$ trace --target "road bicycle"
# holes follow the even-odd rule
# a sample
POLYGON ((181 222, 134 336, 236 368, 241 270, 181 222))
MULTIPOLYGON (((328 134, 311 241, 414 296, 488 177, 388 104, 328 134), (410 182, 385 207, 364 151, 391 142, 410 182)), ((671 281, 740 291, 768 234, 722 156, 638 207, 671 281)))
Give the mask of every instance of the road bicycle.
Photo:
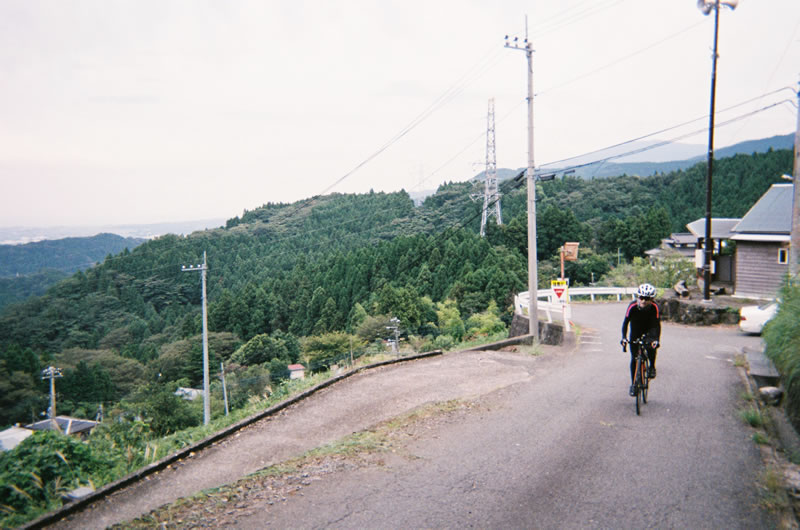
POLYGON ((647 404, 647 396, 649 388, 649 360, 646 347, 647 343, 644 336, 630 341, 622 340, 623 353, 627 351, 627 344, 630 343, 635 353, 635 361, 634 380, 633 384, 636 407, 636 414, 640 416, 641 404, 647 404))

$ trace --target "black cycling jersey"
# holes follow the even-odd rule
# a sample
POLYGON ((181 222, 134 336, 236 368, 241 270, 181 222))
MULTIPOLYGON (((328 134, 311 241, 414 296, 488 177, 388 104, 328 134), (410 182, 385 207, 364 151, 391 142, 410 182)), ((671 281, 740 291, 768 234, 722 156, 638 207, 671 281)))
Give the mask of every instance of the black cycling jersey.
POLYGON ((635 300, 628 306, 622 326, 622 337, 631 340, 636 339, 644 335, 648 342, 659 341, 661 329, 660 320, 660 311, 658 305, 654 302, 649 302, 641 309, 635 300), (629 326, 630 326, 630 335, 627 335, 629 326))

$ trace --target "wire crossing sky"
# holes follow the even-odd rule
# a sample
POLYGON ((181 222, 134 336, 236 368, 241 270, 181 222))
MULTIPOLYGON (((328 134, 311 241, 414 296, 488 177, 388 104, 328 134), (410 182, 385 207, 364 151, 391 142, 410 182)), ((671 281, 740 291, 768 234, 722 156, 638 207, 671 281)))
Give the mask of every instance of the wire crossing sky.
MULTIPOLYGON (((2 0, 0 12, 0 227, 145 223, 233 217, 268 202, 290 202, 322 193, 435 189, 442 182, 467 180, 484 169, 487 102, 495 98, 497 166, 515 168, 527 165, 526 66, 524 55, 503 48, 504 36, 525 38, 525 16, 534 50, 535 162, 541 166, 640 138, 666 145, 637 154, 637 161, 674 159, 671 141, 704 145, 707 135, 700 120, 709 110, 713 16, 703 16, 693 0, 598 0, 530 1, 446 0, 405 2, 268 0, 218 2, 210 0, 2 0)), ((795 131, 796 117, 795 95, 800 79, 800 3, 796 0, 741 0, 738 9, 721 11, 717 81, 717 118, 716 147, 795 131)))

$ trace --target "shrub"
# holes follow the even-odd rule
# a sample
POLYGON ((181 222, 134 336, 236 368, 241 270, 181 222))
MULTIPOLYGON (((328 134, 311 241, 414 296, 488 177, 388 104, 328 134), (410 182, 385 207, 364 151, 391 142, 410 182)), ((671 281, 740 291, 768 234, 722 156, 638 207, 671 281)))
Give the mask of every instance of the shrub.
POLYGON ((40 513, 60 507, 62 494, 81 485, 81 477, 87 477, 97 483, 102 483, 110 478, 109 474, 114 464, 105 457, 101 457, 89 446, 76 439, 54 431, 35 432, 12 450, 0 455, 0 505, 5 513, 0 523, 4 527, 16 526, 40 513))
POLYGON ((773 361, 780 374, 786 388, 786 412, 791 422, 796 429, 800 429, 800 328, 797 324, 800 320, 800 286, 786 284, 781 290, 779 309, 774 318, 767 323, 762 334, 763 340, 766 346, 765 354, 773 361))

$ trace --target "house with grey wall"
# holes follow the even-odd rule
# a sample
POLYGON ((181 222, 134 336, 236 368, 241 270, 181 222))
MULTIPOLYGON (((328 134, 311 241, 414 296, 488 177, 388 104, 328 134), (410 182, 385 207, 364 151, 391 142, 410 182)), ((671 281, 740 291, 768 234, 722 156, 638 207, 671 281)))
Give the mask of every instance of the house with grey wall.
POLYGON ((789 269, 789 253, 793 200, 793 185, 780 183, 771 186, 733 229, 732 240, 736 242, 735 279, 735 296, 740 297, 763 299, 775 298, 789 269))

